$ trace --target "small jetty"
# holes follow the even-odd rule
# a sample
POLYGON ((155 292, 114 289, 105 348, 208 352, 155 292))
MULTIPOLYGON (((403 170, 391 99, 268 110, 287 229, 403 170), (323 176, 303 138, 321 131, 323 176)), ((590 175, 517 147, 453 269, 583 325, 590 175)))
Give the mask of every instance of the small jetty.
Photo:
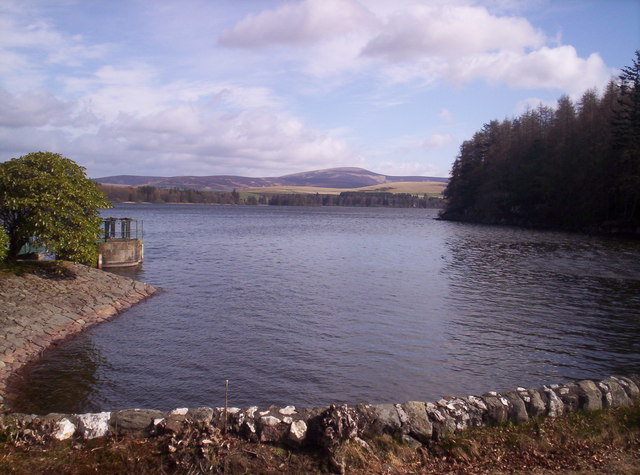
POLYGON ((138 265, 142 262, 144 257, 143 234, 143 221, 131 218, 116 218, 110 217, 103 219, 101 240, 98 243, 98 268, 123 267, 129 267, 138 265))

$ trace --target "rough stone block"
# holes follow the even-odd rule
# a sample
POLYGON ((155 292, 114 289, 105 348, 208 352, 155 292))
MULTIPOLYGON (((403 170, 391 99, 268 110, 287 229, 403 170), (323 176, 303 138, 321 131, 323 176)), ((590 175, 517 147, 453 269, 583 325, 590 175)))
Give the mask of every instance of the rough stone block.
POLYGON ((74 435, 76 430, 76 426, 67 418, 63 418, 56 422, 54 428, 53 437, 58 440, 65 440, 70 438, 74 435))
POLYGON ((580 406, 580 397, 582 390, 579 386, 573 383, 566 383, 568 384, 563 384, 554 389, 554 391, 562 401, 564 405, 564 413, 574 412, 578 410, 580 406))
POLYGON ((481 396, 481 398, 487 406, 487 410, 484 415, 484 420, 485 424, 490 426, 493 425, 505 423, 508 419, 509 407, 508 401, 504 400, 504 401, 496 394, 486 393, 481 396))
POLYGON ((426 443, 431 439, 433 432, 433 427, 427 416, 425 403, 421 402, 411 401, 401 405, 401 409, 406 416, 406 421, 403 421, 402 426, 402 432, 407 434, 422 443, 426 443))
POLYGON ((545 415, 547 409, 545 404, 544 399, 540 392, 536 389, 527 389, 519 388, 518 392, 525 405, 527 413, 530 418, 536 418, 545 415))
POLYGON ((425 404, 425 408, 428 418, 432 425, 432 437, 437 440, 441 440, 444 437, 455 432, 456 430, 456 421, 442 408, 433 403, 428 402, 425 404))
MULTIPOLYGON (((563 402, 554 391, 552 387, 543 386, 541 391, 546 397, 547 417, 556 417, 560 416, 564 414, 564 404, 563 402)), ((557 388, 559 385, 553 385, 557 388)))
POLYGON ((166 418, 166 413, 154 410, 135 409, 113 412, 109 421, 110 430, 117 435, 129 435, 135 437, 139 437, 147 435, 149 430, 154 424, 154 420, 166 418))
POLYGON ((77 415, 79 433, 86 439, 91 439, 106 436, 109 430, 109 421, 111 414, 110 412, 97 413, 81 414, 77 415))
POLYGON ((289 430, 288 436, 286 440, 288 444, 297 447, 301 446, 304 442, 306 437, 308 428, 306 422, 303 420, 298 420, 291 423, 289 430))
POLYGON ((608 378, 598 383, 598 387, 602 390, 603 396, 603 407, 618 407, 625 406, 630 404, 630 400, 624 388, 613 378, 608 378))
POLYGON ((638 398, 640 395, 640 389, 632 379, 626 377, 621 376, 617 377, 611 377, 615 380, 621 385, 626 392, 629 398, 632 399, 638 398))
POLYGON ((511 421, 518 424, 523 423, 528 421, 529 419, 525 404, 523 400, 520 396, 517 391, 510 391, 501 395, 509 401, 510 405, 508 412, 508 416, 511 421))
POLYGON ((214 414, 214 410, 209 407, 201 407, 197 408, 193 408, 188 410, 187 414, 187 418, 195 422, 201 422, 207 424, 211 423, 214 414))
POLYGON ((582 391, 579 397, 579 408, 583 410, 597 410, 602 409, 602 393, 596 384, 590 380, 577 381, 577 385, 582 391))
POLYGON ((363 436, 368 437, 385 433, 392 434, 398 434, 401 430, 402 425, 395 405, 391 404, 379 404, 375 405, 365 404, 359 404, 356 408, 359 418, 359 429, 363 436))

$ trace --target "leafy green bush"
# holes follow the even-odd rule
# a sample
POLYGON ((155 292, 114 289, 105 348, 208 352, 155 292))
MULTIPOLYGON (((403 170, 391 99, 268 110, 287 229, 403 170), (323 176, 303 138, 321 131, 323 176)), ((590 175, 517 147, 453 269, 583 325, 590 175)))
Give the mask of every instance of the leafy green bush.
POLYGON ((69 159, 50 152, 36 152, 0 163, 0 224, 4 225, 9 239, 8 258, 14 260, 24 244, 31 242, 55 254, 58 259, 70 260, 94 266, 97 261, 97 249, 95 243, 101 221, 99 209, 111 206, 104 195, 93 181, 86 177, 84 168, 69 159))
POLYGON ((8 251, 9 240, 8 236, 2 227, 0 225, 0 262, 3 262, 6 258, 8 251))

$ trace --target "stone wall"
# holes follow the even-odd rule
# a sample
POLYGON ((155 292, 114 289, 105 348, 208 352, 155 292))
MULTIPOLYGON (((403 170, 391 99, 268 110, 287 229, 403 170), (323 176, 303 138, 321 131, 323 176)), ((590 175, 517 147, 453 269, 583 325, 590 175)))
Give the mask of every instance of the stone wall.
POLYGON ((135 409, 89 414, 51 414, 44 416, 10 414, 5 420, 21 428, 46 434, 60 440, 72 437, 93 438, 111 435, 118 436, 147 437, 163 434, 178 434, 195 426, 229 432, 252 441, 284 444, 295 448, 304 446, 319 447, 330 451, 350 438, 360 441, 380 434, 390 434, 410 444, 423 444, 472 427, 489 426, 508 422, 521 423, 540 417, 557 417, 570 412, 625 406, 640 398, 640 374, 629 377, 609 377, 600 381, 586 380, 531 389, 519 388, 504 393, 489 392, 478 396, 446 397, 435 402, 412 401, 401 404, 361 404, 299 409, 293 406, 280 407, 218 408, 181 408, 166 412, 154 410, 135 409))
POLYGON ((45 349, 95 324, 112 318, 117 314, 153 294, 157 289, 149 285, 131 279, 78 264, 64 262, 59 273, 25 273, 21 275, 0 274, 0 409, 4 407, 8 377, 30 361, 37 359, 45 349))

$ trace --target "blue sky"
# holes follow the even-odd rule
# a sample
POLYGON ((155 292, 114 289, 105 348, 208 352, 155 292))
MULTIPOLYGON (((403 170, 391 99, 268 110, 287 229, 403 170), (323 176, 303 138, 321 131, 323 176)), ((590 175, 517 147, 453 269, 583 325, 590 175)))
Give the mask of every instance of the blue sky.
POLYGON ((640 49, 640 0, 577 1, 517 0, 458 1, 418 0, 206 0, 1 1, 0 17, 0 161, 41 150, 60 153, 85 166, 90 177, 124 174, 153 175, 218 175, 275 176, 309 170, 354 165, 384 174, 447 176, 461 144, 487 121, 512 117, 541 102, 552 106, 563 93, 578 101, 585 89, 602 87, 623 67, 631 64, 636 49, 640 49))

